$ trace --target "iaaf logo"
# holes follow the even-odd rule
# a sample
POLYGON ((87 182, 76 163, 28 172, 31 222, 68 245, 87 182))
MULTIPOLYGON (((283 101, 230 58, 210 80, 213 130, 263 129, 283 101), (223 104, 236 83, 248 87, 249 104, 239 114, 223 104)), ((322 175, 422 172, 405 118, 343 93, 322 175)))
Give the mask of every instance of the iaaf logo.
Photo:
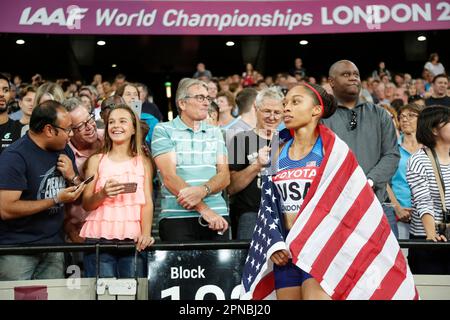
POLYGON ((89 8, 81 8, 75 5, 71 5, 64 10, 64 8, 58 8, 53 11, 47 11, 47 7, 42 7, 32 12, 32 7, 28 7, 23 10, 20 18, 19 25, 31 25, 40 24, 46 26, 57 24, 61 26, 65 26, 70 29, 81 29, 81 21, 84 17, 89 8))

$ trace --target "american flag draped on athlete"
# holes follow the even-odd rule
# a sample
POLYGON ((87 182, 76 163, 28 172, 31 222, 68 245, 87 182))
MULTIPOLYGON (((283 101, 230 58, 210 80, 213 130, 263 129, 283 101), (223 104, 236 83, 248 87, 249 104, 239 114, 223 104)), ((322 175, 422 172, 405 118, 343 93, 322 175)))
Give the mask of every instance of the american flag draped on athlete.
POLYGON ((317 174, 307 194, 294 224, 285 240, 281 234, 282 222, 279 217, 280 205, 278 192, 270 174, 264 175, 260 208, 242 278, 241 299, 276 299, 274 283, 273 266, 270 256, 277 250, 287 249, 292 256, 293 263, 313 276, 332 299, 356 299, 360 300, 375 299, 419 299, 410 269, 378 201, 354 155, 345 143, 330 130, 321 124, 318 129, 324 145, 324 158, 317 174))

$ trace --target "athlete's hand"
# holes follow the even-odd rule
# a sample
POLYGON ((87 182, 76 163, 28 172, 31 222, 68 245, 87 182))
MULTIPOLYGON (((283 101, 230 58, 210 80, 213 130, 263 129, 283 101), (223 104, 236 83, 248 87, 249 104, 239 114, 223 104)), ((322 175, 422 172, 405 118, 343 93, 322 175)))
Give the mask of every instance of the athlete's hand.
POLYGON ((283 249, 284 250, 279 250, 273 253, 271 257, 270 258, 274 264, 275 264, 278 266, 283 266, 287 264, 289 259, 289 253, 288 251, 283 249))

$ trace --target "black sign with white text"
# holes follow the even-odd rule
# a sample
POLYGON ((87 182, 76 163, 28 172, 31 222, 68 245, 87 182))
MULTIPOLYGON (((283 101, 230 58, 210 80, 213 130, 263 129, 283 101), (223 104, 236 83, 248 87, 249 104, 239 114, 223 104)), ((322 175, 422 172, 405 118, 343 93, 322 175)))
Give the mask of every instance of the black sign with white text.
POLYGON ((159 250, 148 252, 148 262, 149 300, 158 300, 162 299, 175 300, 222 300, 239 299, 241 277, 248 249, 221 249, 217 250, 159 250))

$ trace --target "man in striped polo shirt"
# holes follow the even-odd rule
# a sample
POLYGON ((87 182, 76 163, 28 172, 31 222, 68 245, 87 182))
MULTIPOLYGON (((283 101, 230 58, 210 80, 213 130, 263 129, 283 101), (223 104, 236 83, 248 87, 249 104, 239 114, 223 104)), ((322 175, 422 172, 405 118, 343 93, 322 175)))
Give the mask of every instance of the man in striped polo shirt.
POLYGON ((180 81, 176 94, 176 103, 179 115, 174 120, 158 124, 155 128, 152 140, 152 152, 162 183, 161 219, 159 224, 160 236, 163 241, 220 240, 229 240, 228 226, 229 222, 227 206, 221 192, 228 186, 230 179, 227 158, 227 151, 222 134, 219 128, 208 125, 205 121, 211 99, 208 95, 207 86, 205 82, 195 79, 185 78, 180 81))

